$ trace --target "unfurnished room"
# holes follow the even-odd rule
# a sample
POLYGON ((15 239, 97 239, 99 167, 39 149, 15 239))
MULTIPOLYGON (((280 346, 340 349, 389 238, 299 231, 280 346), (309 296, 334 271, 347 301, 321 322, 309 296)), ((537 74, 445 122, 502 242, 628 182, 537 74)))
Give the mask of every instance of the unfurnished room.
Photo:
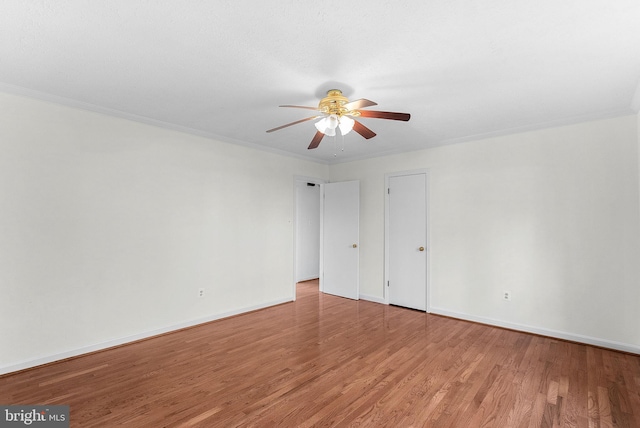
POLYGON ((0 427, 508 427, 640 427, 640 4, 637 0, 501 1, 440 0, 414 1, 155 1, 5 0, 0 3, 0 427))

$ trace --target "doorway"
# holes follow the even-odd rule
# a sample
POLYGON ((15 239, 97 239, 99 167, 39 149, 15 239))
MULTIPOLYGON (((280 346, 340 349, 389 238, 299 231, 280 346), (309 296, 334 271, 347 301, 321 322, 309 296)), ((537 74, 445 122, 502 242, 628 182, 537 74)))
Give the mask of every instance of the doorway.
POLYGON ((294 243, 294 261, 293 301, 297 297, 297 283, 319 279, 320 254, 321 191, 321 186, 327 180, 312 177, 294 176, 294 214, 293 221, 294 243))
POLYGON ((404 172, 387 174, 385 178, 387 192, 385 202, 385 299, 386 303, 428 312, 428 261, 430 249, 428 243, 427 189, 428 177, 426 170, 404 172))
POLYGON ((295 283, 319 278, 320 248, 320 199, 321 195, 320 184, 313 181, 305 180, 296 180, 295 185, 295 246, 296 250, 295 255, 295 283))
POLYGON ((359 225, 359 181, 328 183, 324 180, 307 177, 294 177, 294 269, 293 300, 296 299, 297 283, 319 279, 319 291, 354 299, 359 299, 359 245, 358 241, 359 225))

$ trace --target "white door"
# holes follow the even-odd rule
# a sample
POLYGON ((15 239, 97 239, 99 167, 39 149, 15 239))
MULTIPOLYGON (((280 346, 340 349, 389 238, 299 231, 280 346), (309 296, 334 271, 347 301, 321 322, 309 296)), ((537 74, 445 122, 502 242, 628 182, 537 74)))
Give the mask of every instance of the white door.
POLYGON ((393 176, 389 177, 388 200, 388 269, 388 295, 390 304, 426 311, 426 273, 427 269, 426 226, 426 173, 417 174, 393 176))
POLYGON ((322 226, 321 261, 322 266, 320 278, 320 288, 323 292, 353 299, 359 299, 359 182, 355 181, 322 184, 324 198, 321 202, 323 206, 322 226))

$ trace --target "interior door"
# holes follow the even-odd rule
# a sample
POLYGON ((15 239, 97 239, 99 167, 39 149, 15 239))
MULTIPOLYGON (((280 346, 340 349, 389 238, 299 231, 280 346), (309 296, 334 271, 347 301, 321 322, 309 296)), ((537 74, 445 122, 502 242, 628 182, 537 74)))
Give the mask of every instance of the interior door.
POLYGON ((389 268, 388 281, 389 303, 420 310, 426 310, 426 273, 427 269, 426 226, 426 173, 395 176, 389 177, 388 203, 389 216, 388 229, 389 246, 388 251, 388 264, 389 268))
POLYGON ((326 293, 357 300, 359 296, 359 181, 349 181, 323 184, 322 217, 322 241, 321 245, 322 267, 320 278, 320 290, 326 293))

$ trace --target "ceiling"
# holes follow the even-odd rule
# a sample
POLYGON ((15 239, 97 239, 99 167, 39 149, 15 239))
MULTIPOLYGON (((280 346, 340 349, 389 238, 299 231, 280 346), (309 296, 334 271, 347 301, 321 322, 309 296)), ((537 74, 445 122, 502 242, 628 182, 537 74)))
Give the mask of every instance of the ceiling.
POLYGON ((409 0, 405 1, 371 0, 304 2, 297 0, 172 1, 164 0, 2 0, 0 7, 0 91, 18 93, 236 143, 327 163, 341 162, 534 129, 632 113, 640 110, 640 2, 636 0, 483 0, 409 0), (378 102, 377 110, 406 112, 412 115, 409 123, 369 118, 360 120, 379 135, 367 141, 353 131, 342 139, 326 137, 318 149, 306 150, 316 130, 311 121, 268 134, 265 130, 313 115, 309 110, 280 108, 281 103, 314 106, 332 88, 341 89, 350 100, 365 98, 378 102))

